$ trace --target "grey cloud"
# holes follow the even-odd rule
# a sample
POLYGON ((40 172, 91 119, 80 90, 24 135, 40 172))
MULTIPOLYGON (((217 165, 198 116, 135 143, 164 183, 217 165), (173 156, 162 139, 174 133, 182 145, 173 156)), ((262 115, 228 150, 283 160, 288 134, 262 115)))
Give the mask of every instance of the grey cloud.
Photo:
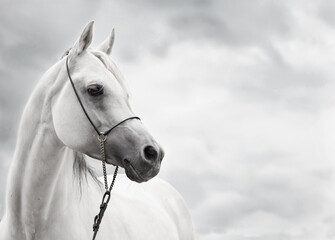
POLYGON ((197 230, 205 235, 213 232, 224 233, 230 229, 234 229, 242 220, 255 213, 260 212, 279 217, 288 221, 295 221, 299 222, 302 219, 316 218, 326 202, 326 194, 321 190, 312 190, 307 187, 302 186, 294 180, 297 175, 305 179, 306 183, 313 183, 310 177, 294 173, 298 175, 283 174, 283 179, 278 179, 278 174, 271 175, 268 170, 266 179, 260 179, 260 173, 254 170, 254 174, 247 177, 245 172, 235 176, 231 176, 225 175, 230 182, 226 183, 220 176, 203 177, 200 181, 193 182, 202 185, 207 182, 207 185, 214 186, 221 185, 221 189, 214 190, 209 190, 202 186, 203 192, 202 194, 208 197, 211 192, 212 201, 206 201, 200 200, 201 204, 196 206, 200 209, 196 210, 195 219, 197 223, 197 230), (234 197, 228 201, 230 193, 234 197), (225 194, 220 198, 220 192, 225 194), (218 195, 213 194, 217 191, 218 195), (217 199, 214 202, 215 195, 217 199))
MULTIPOLYGON (((132 11, 132 20, 124 19, 139 30, 135 32, 128 32, 127 37, 135 36, 141 47, 132 44, 129 51, 123 50, 123 54, 127 53, 134 57, 136 52, 141 49, 151 52, 159 56, 163 56, 172 44, 184 41, 207 41, 211 40, 217 44, 227 44, 232 46, 249 45, 262 45, 269 42, 269 39, 274 35, 287 37, 290 30, 289 22, 290 18, 289 14, 285 7, 279 4, 269 3, 260 4, 256 2, 256 4, 252 3, 246 1, 242 3, 234 2, 234 4, 224 1, 188 1, 162 2, 139 1, 135 2, 126 2, 118 6, 118 13, 111 7, 111 14, 107 19, 113 19, 117 26, 123 24, 117 19, 112 16, 121 12, 127 13, 132 11)), ((123 36, 122 41, 128 41, 123 36)))
POLYGON ((255 45, 261 47, 268 44, 274 36, 279 38, 284 37, 289 37, 291 32, 292 24, 290 12, 284 4, 272 2, 250 1, 239 1, 235 2, 225 1, 216 1, 212 4, 205 7, 198 5, 198 8, 192 8, 190 9, 186 7, 178 9, 172 16, 170 20, 172 27, 176 32, 178 39, 183 38, 195 40, 211 39, 218 44, 226 44, 232 46, 246 46, 255 45))
POLYGON ((124 32, 120 37, 122 42, 130 43, 121 47, 121 55, 128 60, 132 60, 139 54, 143 54, 143 50, 157 55, 163 57, 171 45, 183 41, 191 41, 195 42, 210 41, 214 44, 227 45, 234 47, 245 46, 258 46, 267 50, 267 46, 271 45, 271 41, 274 37, 283 38, 289 38, 294 24, 290 11, 284 3, 279 3, 258 1, 254 2, 246 1, 171 1, 167 2, 163 1, 138 1, 134 2, 124 2, 116 7, 107 4, 106 9, 110 10, 110 15, 101 17, 97 15, 98 19, 103 22, 112 22, 119 28, 126 23, 133 25, 131 32, 124 32), (115 15, 121 14, 128 15, 131 11, 132 19, 124 19, 116 18, 115 15), (128 39, 136 39, 135 44, 128 39))
POLYGON ((335 3, 332 1, 327 1, 324 0, 320 1, 320 4, 317 9, 320 19, 321 19, 326 23, 333 27, 335 24, 335 17, 333 13, 334 13, 335 9, 335 3))
POLYGON ((212 39, 216 40, 218 42, 224 43, 225 38, 228 33, 228 29, 222 20, 216 16, 213 16, 211 12, 208 12, 199 10, 198 12, 188 12, 184 14, 180 14, 171 19, 171 23, 172 29, 176 30, 177 39, 180 39, 180 37, 197 41, 212 39))
POLYGON ((177 188, 178 191, 183 192, 183 196, 188 204, 189 204, 189 206, 193 208, 198 206, 207 196, 207 190, 203 183, 203 182, 207 180, 203 178, 204 176, 195 175, 195 174, 189 171, 183 170, 177 170, 174 175, 173 177, 168 178, 168 181, 177 188))
POLYGON ((217 38, 219 41, 234 45, 263 43, 269 39, 273 35, 286 37, 290 34, 292 26, 292 22, 290 10, 284 3, 260 1, 213 1, 190 1, 138 1, 137 5, 139 9, 144 8, 153 8, 168 18, 168 20, 171 24, 171 31, 176 31, 177 36, 187 38, 191 37, 195 40, 203 38, 207 40, 211 38, 217 38), (169 15, 165 14, 169 11, 169 15))
POLYGON ((282 233, 278 234, 266 234, 262 236, 255 236, 257 237, 251 236, 245 236, 241 234, 237 234, 234 236, 228 237, 225 239, 230 240, 285 240, 290 239, 295 236, 293 236, 288 234, 282 233))
POLYGON ((245 1, 241 1, 235 4, 222 3, 222 5, 216 8, 218 12, 220 9, 224 9, 222 15, 225 22, 229 27, 230 33, 230 39, 232 40, 232 44, 236 43, 247 44, 262 44, 274 36, 281 37, 289 37, 290 31, 291 33, 292 24, 290 12, 285 3, 260 1, 256 2, 245 1))
POLYGON ((286 65, 281 66, 275 65, 264 67, 267 69, 260 70, 255 67, 251 71, 253 73, 237 81, 230 86, 234 91, 238 91, 240 97, 248 100, 263 101, 274 103, 283 104, 288 108, 294 111, 302 111, 316 112, 328 107, 332 103, 327 101, 328 96, 325 92, 329 85, 330 80, 316 69, 300 70, 293 69, 286 65), (252 75, 252 79, 248 77, 252 75))

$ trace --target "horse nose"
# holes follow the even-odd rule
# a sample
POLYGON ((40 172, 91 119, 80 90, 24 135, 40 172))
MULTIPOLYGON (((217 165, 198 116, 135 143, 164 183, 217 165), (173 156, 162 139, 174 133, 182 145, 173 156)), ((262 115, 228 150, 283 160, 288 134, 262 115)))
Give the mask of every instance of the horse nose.
POLYGON ((149 161, 154 162, 158 160, 159 154, 158 150, 154 147, 150 145, 146 146, 143 150, 144 156, 145 159, 149 161))

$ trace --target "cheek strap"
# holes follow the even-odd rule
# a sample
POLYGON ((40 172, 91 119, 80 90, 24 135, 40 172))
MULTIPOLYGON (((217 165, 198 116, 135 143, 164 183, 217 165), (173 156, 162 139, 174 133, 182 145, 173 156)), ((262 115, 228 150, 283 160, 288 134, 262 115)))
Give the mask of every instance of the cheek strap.
POLYGON ((98 129, 93 122, 86 110, 78 93, 71 76, 69 68, 69 59, 67 54, 66 61, 66 66, 67 74, 73 89, 79 103, 84 113, 92 126, 98 135, 98 136, 103 135, 107 135, 114 129, 118 126, 127 121, 132 119, 136 119, 141 120, 139 117, 135 116, 130 117, 123 120, 108 130, 104 132, 99 131, 98 129))

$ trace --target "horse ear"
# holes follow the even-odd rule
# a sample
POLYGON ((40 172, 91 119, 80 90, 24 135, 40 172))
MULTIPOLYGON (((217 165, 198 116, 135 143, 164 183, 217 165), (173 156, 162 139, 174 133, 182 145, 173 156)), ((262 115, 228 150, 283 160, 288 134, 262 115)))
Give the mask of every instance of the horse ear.
POLYGON ((80 37, 76 42, 70 52, 69 55, 79 55, 89 47, 92 41, 93 35, 93 27, 94 21, 92 21, 88 23, 84 29, 80 37))
POLYGON ((98 46, 97 50, 101 51, 107 54, 108 55, 112 54, 111 53, 114 42, 115 36, 115 30, 113 29, 110 35, 98 46))

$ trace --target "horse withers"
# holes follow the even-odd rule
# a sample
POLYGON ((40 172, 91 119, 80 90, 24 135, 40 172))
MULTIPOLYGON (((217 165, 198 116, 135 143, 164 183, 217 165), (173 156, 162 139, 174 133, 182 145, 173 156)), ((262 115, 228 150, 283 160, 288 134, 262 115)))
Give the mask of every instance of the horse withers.
POLYGON ((45 73, 32 93, 23 113, 19 129, 17 143, 8 179, 5 214, 0 224, 0 240, 92 240, 92 225, 104 192, 103 184, 97 179, 93 170, 86 164, 85 155, 125 169, 126 175, 118 176, 112 194, 111 200, 101 223, 97 240, 118 239, 122 240, 133 239, 153 239, 182 240, 193 239, 193 229, 191 219, 184 201, 174 188, 164 181, 156 177, 159 171, 164 153, 160 146, 149 133, 138 118, 133 113, 129 104, 129 93, 121 73, 109 56, 114 42, 114 32, 96 49, 89 49, 92 39, 93 22, 90 22, 84 29, 81 35, 69 52, 45 73), (106 138, 101 143, 101 137, 106 138))

